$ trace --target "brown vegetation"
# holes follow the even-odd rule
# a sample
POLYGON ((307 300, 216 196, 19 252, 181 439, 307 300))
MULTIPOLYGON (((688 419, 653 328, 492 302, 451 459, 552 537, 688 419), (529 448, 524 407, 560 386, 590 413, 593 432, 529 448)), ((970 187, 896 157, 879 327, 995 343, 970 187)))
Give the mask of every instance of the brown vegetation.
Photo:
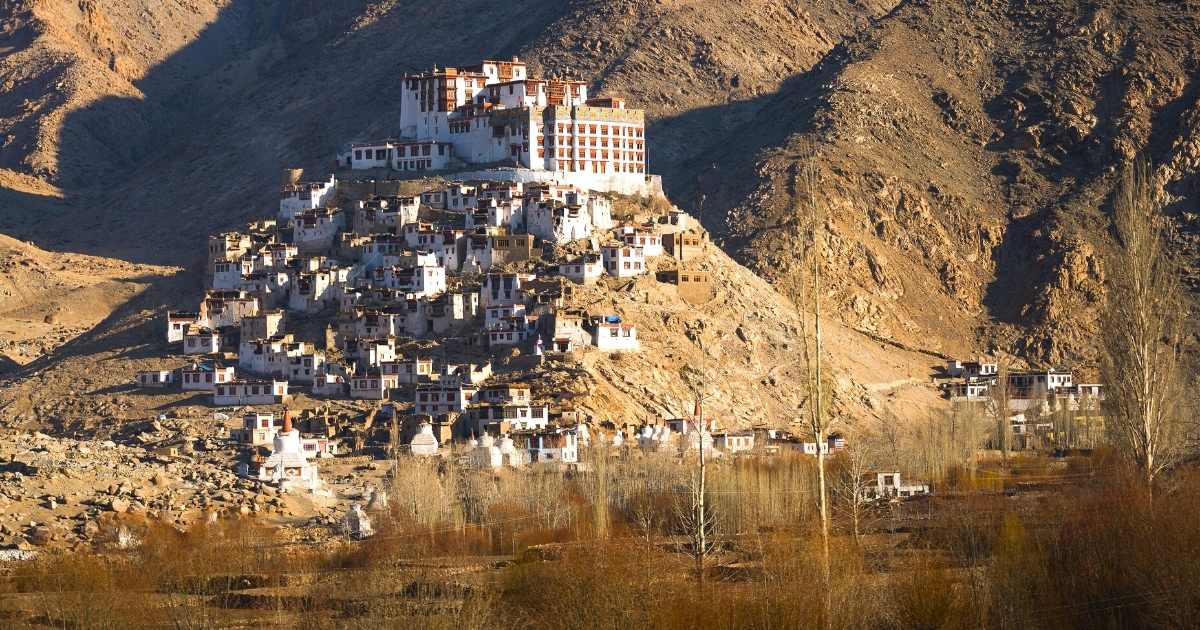
POLYGON ((1112 459, 1101 455, 1062 467, 1042 458, 1015 455, 1004 469, 985 465, 979 473, 999 480, 994 489, 960 490, 916 502, 867 506, 856 538, 848 514, 836 509, 827 582, 813 486, 815 464, 808 458, 745 459, 711 465, 710 497, 720 517, 706 580, 698 583, 672 508, 676 493, 687 493, 686 467, 672 461, 613 459, 577 475, 496 475, 411 459, 399 459, 389 511, 375 515, 380 530, 373 539, 321 550, 288 544, 246 519, 198 527, 186 533, 148 524, 127 524, 141 544, 130 548, 47 556, 0 579, 0 614, 54 627, 220 627, 241 623, 344 627, 414 624, 424 627, 614 628, 766 628, 1188 627, 1200 607, 1200 535, 1193 525, 1200 516, 1200 485, 1184 470, 1175 489, 1152 502, 1136 478, 1126 477, 1112 459), (1029 482, 1058 483, 1051 492, 1030 488, 1029 482))

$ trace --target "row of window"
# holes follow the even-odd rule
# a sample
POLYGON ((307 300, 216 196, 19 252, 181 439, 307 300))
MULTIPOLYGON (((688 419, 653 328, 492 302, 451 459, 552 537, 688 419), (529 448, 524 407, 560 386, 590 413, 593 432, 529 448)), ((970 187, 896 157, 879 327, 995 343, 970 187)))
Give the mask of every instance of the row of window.
MULTIPOLYGON (((610 153, 607 149, 598 151, 595 149, 578 151, 578 156, 574 156, 572 156, 572 149, 565 149, 560 147, 552 156, 558 159, 570 159, 574 157, 578 159, 584 159, 586 158, 608 160, 610 159, 610 153)), ((645 160, 643 152, 622 151, 613 151, 611 154, 612 160, 641 161, 645 160)), ((544 157, 544 151, 540 148, 538 152, 539 157, 544 157)))
MULTIPOLYGON (((355 149, 354 154, 354 160, 389 160, 393 157, 393 153, 397 157, 406 157, 406 152, 409 157, 428 156, 432 154, 432 144, 423 144, 421 145, 409 145, 407 149, 403 146, 393 148, 382 149, 355 149)), ((446 144, 437 144, 437 155, 445 155, 446 144)))
MULTIPOLYGON (((642 127, 628 127, 615 125, 611 126, 603 124, 578 124, 573 132, 577 134, 610 135, 617 137, 635 137, 639 138, 643 137, 644 131, 642 127)), ((568 123, 558 123, 556 129, 558 134, 567 134, 572 133, 572 125, 568 123)))

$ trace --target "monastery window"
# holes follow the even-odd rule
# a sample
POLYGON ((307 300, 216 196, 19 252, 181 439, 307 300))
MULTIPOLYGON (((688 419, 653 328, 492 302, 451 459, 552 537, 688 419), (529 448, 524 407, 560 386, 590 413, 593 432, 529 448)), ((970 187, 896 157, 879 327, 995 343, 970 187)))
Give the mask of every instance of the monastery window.
POLYGON ((354 153, 354 157, 357 161, 362 159, 362 151, 360 150, 355 150, 354 153))

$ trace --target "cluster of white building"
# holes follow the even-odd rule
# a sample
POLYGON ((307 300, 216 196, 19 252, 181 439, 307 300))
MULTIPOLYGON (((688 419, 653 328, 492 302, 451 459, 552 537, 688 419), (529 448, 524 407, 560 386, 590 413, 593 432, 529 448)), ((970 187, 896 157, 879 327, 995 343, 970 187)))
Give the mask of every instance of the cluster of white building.
POLYGON ((998 362, 980 359, 972 361, 949 360, 943 370, 945 378, 941 384, 944 393, 953 403, 982 405, 990 414, 1003 413, 1008 418, 1011 435, 1010 443, 1030 445, 1030 436, 1039 435, 1052 438, 1055 426, 1051 415, 1056 414, 1081 415, 1098 417, 1104 394, 1103 385, 1094 383, 1078 383, 1072 370, 1058 369, 1028 370, 1005 370, 1004 391, 999 391, 1001 371, 998 362), (1000 399, 1007 400, 1007 409, 995 409, 1000 399))
MULTIPOLYGON (((472 68, 446 68, 403 78, 399 140, 351 145, 338 156, 339 167, 432 171, 458 163, 511 166, 526 175, 486 177, 437 184, 412 194, 366 192, 364 183, 330 177, 307 182, 289 170, 273 218, 209 238, 205 292, 195 311, 168 312, 165 337, 184 357, 177 369, 139 371, 135 383, 146 388, 171 387, 208 394, 214 406, 250 408, 232 438, 253 451, 241 472, 264 481, 319 492, 314 458, 337 454, 336 441, 326 437, 302 437, 286 412, 280 420, 268 406, 286 406, 300 392, 316 397, 390 401, 418 423, 407 444, 414 455, 434 455, 450 440, 469 446, 470 460, 486 467, 578 462, 578 446, 588 440, 586 428, 553 421, 548 404, 557 394, 493 373, 492 361, 474 357, 519 354, 535 357, 584 351, 639 352, 638 328, 614 312, 570 308, 572 293, 603 278, 628 279, 648 274, 656 257, 672 256, 682 263, 705 255, 708 238, 687 214, 673 210, 644 223, 620 224, 613 219, 613 192, 647 192, 643 112, 626 108, 620 99, 591 99, 583 82, 528 79, 523 62, 486 61, 472 68), (471 358, 446 356, 447 339, 473 349, 471 358), (437 339, 442 351, 412 341, 437 339)), ((681 267, 674 277, 681 297, 693 302, 707 299, 708 275, 681 267)), ((754 441, 744 435, 704 433, 714 452, 748 450, 754 441)), ((628 437, 649 450, 671 441, 669 431, 628 437)))

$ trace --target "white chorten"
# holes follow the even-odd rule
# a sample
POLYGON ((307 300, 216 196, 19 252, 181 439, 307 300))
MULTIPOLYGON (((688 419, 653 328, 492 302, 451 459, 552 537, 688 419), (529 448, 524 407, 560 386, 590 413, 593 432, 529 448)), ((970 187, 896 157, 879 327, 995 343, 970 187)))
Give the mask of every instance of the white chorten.
POLYGON ((284 413, 282 429, 274 435, 272 454, 259 466, 258 477, 261 481, 275 482, 279 484, 281 491, 287 491, 294 488, 315 491, 323 487, 316 466, 306 458, 301 445, 300 432, 292 426, 291 414, 290 410, 284 413))
POLYGON ((410 443, 410 450, 413 455, 420 456, 432 456, 437 454, 439 447, 438 441, 434 435, 431 424, 426 422, 421 424, 417 434, 412 439, 410 443))
POLYGON ((491 435, 485 433, 479 440, 477 445, 470 454, 470 461, 474 467, 496 469, 502 467, 504 463, 504 457, 499 447, 495 445, 495 440, 491 435))

